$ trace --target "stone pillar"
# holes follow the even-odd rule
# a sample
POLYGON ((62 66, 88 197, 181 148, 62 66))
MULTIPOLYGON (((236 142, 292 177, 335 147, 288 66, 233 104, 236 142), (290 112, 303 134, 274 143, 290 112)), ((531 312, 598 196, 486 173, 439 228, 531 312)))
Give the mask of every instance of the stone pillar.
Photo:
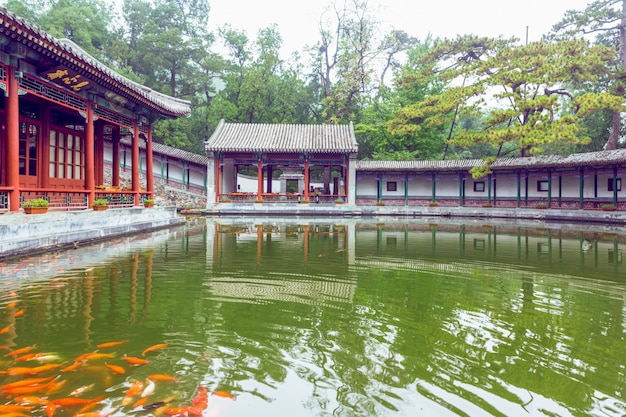
POLYGON ((347 191, 347 204, 350 206, 356 206, 356 160, 357 154, 350 154, 348 162, 348 166, 346 183, 347 191))
POLYGON ((215 154, 212 152, 208 152, 207 155, 208 160, 207 165, 207 208, 211 207, 215 204, 217 196, 216 193, 215 163, 215 154))

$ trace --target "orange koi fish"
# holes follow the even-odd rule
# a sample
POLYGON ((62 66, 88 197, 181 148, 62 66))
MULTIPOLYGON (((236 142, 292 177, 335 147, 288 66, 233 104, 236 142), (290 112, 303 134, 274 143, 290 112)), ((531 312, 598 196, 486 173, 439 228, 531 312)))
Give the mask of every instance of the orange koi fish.
POLYGON ((113 358, 115 357, 115 353, 102 353, 94 352, 92 353, 86 354, 82 360, 96 360, 106 358, 113 358))
POLYGON ((75 361, 74 363, 60 370, 64 373, 77 369, 80 366, 84 364, 84 361, 75 361))
POLYGON ((127 397, 135 396, 140 394, 142 391, 144 387, 143 383, 139 381, 135 381, 128 390, 125 395, 127 397))
POLYGON ((78 413, 73 416, 75 417, 107 417, 114 413, 114 411, 94 411, 96 412, 92 412, 78 413))
POLYGON ((142 356, 144 356, 149 352, 161 349, 168 346, 168 344, 166 343, 160 343, 162 344, 157 344, 147 348, 142 352, 142 356))
POLYGON ((21 316, 25 313, 25 309, 22 309, 20 310, 16 312, 15 311, 14 317, 16 318, 21 316))
POLYGON ((93 403, 97 403, 105 399, 104 395, 91 399, 81 398, 69 397, 56 399, 49 401, 57 406, 66 407, 84 405, 93 403))
POLYGON ((140 358, 125 356, 122 358, 128 363, 131 365, 144 365, 149 363, 149 361, 144 359, 140 358))
POLYGON ((36 346, 34 345, 32 346, 26 347, 14 350, 7 353, 7 356, 17 356, 31 351, 35 349, 36 346))
POLYGON ((39 384, 23 386, 12 388, 3 389, 3 393, 10 395, 17 395, 32 394, 38 392, 42 392, 48 389, 50 383, 46 384, 39 384))
POLYGON ((171 382, 175 382, 180 381, 178 377, 162 374, 152 374, 147 376, 147 378, 153 381, 171 382))
POLYGON ((6 404, 4 405, 0 405, 0 413, 5 414, 3 413, 22 412, 26 412, 30 411, 35 407, 33 406, 16 405, 10 404, 6 404))
POLYGON ((111 370, 113 372, 119 374, 124 374, 126 373, 125 369, 120 366, 116 365, 112 365, 107 363, 105 363, 105 366, 111 370))
POLYGON ((221 397, 226 398, 233 400, 235 400, 235 396, 230 393, 225 391, 215 391, 211 394, 213 395, 221 397))
POLYGON ((118 346, 127 343, 127 341, 114 341, 112 342, 107 342, 99 344, 96 346, 100 349, 108 348, 118 346))
POLYGON ((8 308, 12 308, 16 306, 18 304, 16 303, 18 302, 15 301, 11 302, 8 304, 7 305, 8 308))
POLYGON ((13 376, 30 375, 34 375, 52 370, 58 368, 64 364, 48 364, 32 368, 24 367, 12 367, 7 369, 7 374, 13 376))
POLYGON ((43 355, 43 353, 29 353, 25 354, 14 359, 17 361, 28 361, 36 359, 39 357, 43 355))
POLYGON ((9 325, 5 327, 1 329, 0 330, 0 334, 4 334, 8 332, 13 325, 9 325))
POLYGON ((4 413, 0 415, 3 417, 29 417, 30 414, 26 414, 18 412, 10 412, 8 413, 4 413))
POLYGON ((47 383, 55 377, 46 377, 44 378, 28 378, 10 383, 0 386, 0 389, 7 389, 31 385, 47 383))
POLYGON ((49 402, 45 407, 45 409, 47 417, 51 417, 55 414, 57 407, 57 405, 51 402, 49 402))
POLYGON ((142 397, 133 404, 133 408, 141 407, 147 403, 148 399, 147 397, 142 397))
POLYGON ((190 406, 183 406, 179 407, 167 408, 162 410, 163 414, 171 416, 195 416, 202 417, 202 411, 190 406))
POLYGON ((38 405, 43 406, 47 405, 49 401, 45 398, 36 396, 19 396, 14 398, 14 401, 19 404, 24 405, 34 405, 32 406, 38 405))

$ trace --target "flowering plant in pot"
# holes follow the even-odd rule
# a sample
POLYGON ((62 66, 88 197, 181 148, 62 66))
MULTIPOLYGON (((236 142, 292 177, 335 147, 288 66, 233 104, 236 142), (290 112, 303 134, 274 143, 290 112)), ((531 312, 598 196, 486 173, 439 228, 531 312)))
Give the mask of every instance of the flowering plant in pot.
POLYGON ((144 207, 149 208, 153 207, 155 203, 156 202, 152 199, 146 199, 142 201, 144 202, 143 203, 144 207))

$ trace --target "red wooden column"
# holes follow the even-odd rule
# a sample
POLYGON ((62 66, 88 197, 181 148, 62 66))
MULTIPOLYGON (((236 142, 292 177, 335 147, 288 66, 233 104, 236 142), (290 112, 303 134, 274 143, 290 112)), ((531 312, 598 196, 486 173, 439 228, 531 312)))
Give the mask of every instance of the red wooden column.
POLYGON ((94 139, 95 143, 94 147, 95 155, 95 174, 94 179, 96 185, 104 185, 104 124, 99 122, 95 128, 95 137, 94 139))
POLYGON ((85 141, 84 147, 85 163, 85 178, 84 187, 87 192, 87 203, 90 207, 95 197, 95 179, 94 175, 95 171, 94 142, 94 127, 92 103, 87 100, 86 107, 85 141))
POLYGON ((221 190, 220 181, 221 183, 220 173, 220 169, 222 157, 219 153, 215 153, 214 159, 215 185, 215 202, 219 202, 219 201, 221 190))
POLYGON ((309 200, 310 178, 310 167, 309 158, 305 156, 304 165, 304 199, 308 201, 309 200))
POLYGON ((40 156, 38 166, 38 186, 42 188, 49 188, 50 180, 50 107, 46 104, 42 105, 41 130, 40 144, 41 144, 39 152, 40 156))
POLYGON ((140 186, 139 173, 140 169, 139 164, 139 130, 137 121, 135 121, 133 130, 132 147, 132 151, 131 155, 132 161, 132 171, 131 175, 132 181, 132 189, 134 196, 134 205, 136 206, 140 204, 139 197, 140 186))
POLYGON ((120 180, 120 172, 119 174, 120 166, 120 161, 119 154, 120 146, 119 148, 120 136, 120 128, 121 127, 117 126, 113 128, 112 137, 112 186, 119 186, 120 180))
POLYGON ((262 158, 259 158, 257 165, 258 175, 258 183, 257 196, 257 200, 262 200, 263 196, 263 163, 262 158))
POLYGON ((18 83, 17 79, 14 74, 16 69, 10 66, 8 73, 8 90, 9 96, 6 102, 6 121, 7 125, 6 138, 6 174, 7 186, 12 188, 9 192, 9 211, 19 211, 20 205, 19 170, 19 106, 18 83))
POLYGON ((153 169, 153 160, 152 137, 152 131, 151 126, 148 126, 147 140, 146 145, 146 181, 147 191, 150 195, 150 199, 154 199, 154 192, 153 169))

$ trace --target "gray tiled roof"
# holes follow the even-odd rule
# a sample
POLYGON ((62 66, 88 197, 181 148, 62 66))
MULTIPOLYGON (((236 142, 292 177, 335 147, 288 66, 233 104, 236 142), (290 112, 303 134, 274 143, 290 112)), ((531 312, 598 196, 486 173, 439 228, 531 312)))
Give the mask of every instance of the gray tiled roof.
POLYGON ((357 161, 356 165, 356 169, 362 171, 439 171, 462 170, 468 170, 475 166, 482 165, 484 161, 477 159, 466 159, 462 160, 448 160, 426 161, 417 160, 415 161, 357 161))
POLYGON ((317 153, 346 153, 357 152, 358 147, 352 124, 346 125, 318 125, 290 124, 260 124, 226 123, 222 120, 206 144, 206 150, 212 152, 294 152, 317 153))
MULTIPOLYGON (((515 169, 541 169, 550 167, 557 168, 577 167, 581 166, 592 167, 626 163, 626 148, 612 151, 604 151, 564 155, 555 155, 531 157, 507 158, 498 159, 490 166, 493 172, 515 169)), ((410 161, 357 161, 356 169, 362 171, 423 171, 427 172, 440 171, 468 170, 475 166, 482 166, 486 162, 480 159, 464 159, 466 160, 410 161)))
POLYGON ((5 34, 19 42, 27 44, 36 50, 42 51, 53 59, 73 66, 78 72, 88 74, 87 77, 104 85, 113 91, 141 103, 163 115, 174 116, 183 116, 190 113, 190 102, 168 96, 136 83, 115 72, 94 58, 69 39, 57 39, 27 21, 4 8, 0 6, 0 26, 5 34))

